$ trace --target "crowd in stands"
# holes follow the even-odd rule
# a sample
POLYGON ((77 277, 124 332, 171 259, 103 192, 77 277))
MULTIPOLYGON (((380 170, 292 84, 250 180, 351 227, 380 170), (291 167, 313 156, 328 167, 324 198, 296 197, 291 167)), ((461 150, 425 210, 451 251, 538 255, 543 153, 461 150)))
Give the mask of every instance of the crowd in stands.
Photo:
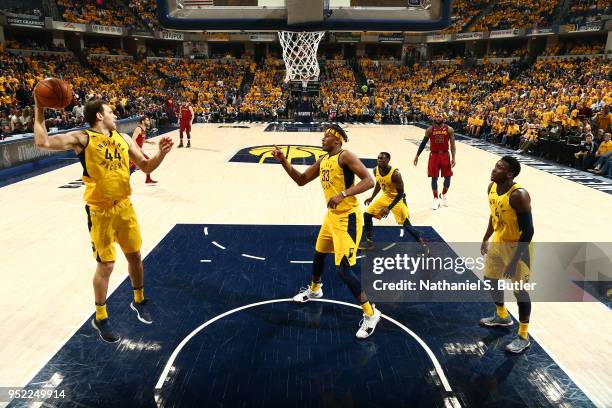
POLYGON ((594 41, 578 41, 576 42, 569 42, 565 44, 558 43, 546 48, 543 55, 548 56, 571 55, 584 55, 605 54, 605 43, 594 41))
POLYGON ((88 24, 86 23, 108 26, 113 26, 124 27, 129 29, 144 28, 141 20, 136 18, 136 15, 117 1, 105 0, 55 0, 58 6, 63 19, 68 22, 88 24))
POLYGON ((591 23, 601 22, 601 15, 608 14, 612 14, 612 3, 608 0, 571 0, 570 3, 569 11, 566 16, 565 22, 581 25, 591 23))
POLYGON ((472 31, 486 31, 537 26, 542 27, 550 26, 552 22, 552 14, 557 4, 557 0, 497 0, 492 9, 473 25, 472 31))
POLYGON ((285 73, 284 60, 275 58, 269 58, 261 64, 251 63, 249 70, 254 77, 253 81, 248 91, 242 100, 237 104, 239 109, 237 115, 240 120, 259 121, 269 121, 278 119, 279 116, 287 113, 289 100, 287 87, 283 85, 285 73))
POLYGON ((321 112, 331 121, 346 121, 350 120, 367 121, 374 119, 373 113, 369 108, 369 99, 367 95, 362 95, 357 88, 357 84, 353 70, 345 61, 327 61, 320 77, 320 99, 315 102, 315 107, 321 112))
POLYGON ((612 70, 612 65, 601 58, 576 60, 541 60, 528 69, 509 69, 513 77, 502 82, 501 86, 492 89, 468 110, 467 122, 460 117, 449 117, 449 121, 455 125, 459 131, 516 149, 518 153, 529 153, 586 170, 594 165, 596 154, 583 157, 583 149, 588 137, 597 145, 601 144, 605 134, 611 131, 610 103, 612 103, 612 86, 609 80, 612 70))
POLYGON ((84 48, 84 51, 89 54, 93 54, 114 55, 123 55, 125 56, 129 55, 127 52, 119 48, 113 48, 103 44, 92 44, 91 46, 84 48))
POLYGON ((452 5, 452 9, 451 26, 444 32, 452 33, 456 33, 460 32, 478 15, 482 12, 482 10, 488 6, 492 0, 453 0, 452 5))
POLYGON ((129 3, 129 8, 133 10, 142 20, 142 21, 147 28, 151 30, 158 30, 161 28, 158 22, 157 17, 157 0, 131 0, 129 3))
POLYGON ((58 45, 53 44, 41 43, 31 39, 23 39, 17 40, 7 39, 5 42, 5 47, 8 49, 22 49, 42 51, 47 51, 66 52, 67 50, 66 46, 62 43, 58 45))

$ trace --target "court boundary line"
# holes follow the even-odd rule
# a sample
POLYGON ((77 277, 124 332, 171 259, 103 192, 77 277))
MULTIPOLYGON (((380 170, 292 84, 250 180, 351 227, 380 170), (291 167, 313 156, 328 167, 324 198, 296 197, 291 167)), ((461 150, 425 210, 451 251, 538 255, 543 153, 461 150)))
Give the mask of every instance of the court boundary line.
MULTIPOLYGON (((569 370, 561 363, 559 359, 555 354, 551 352, 549 348, 545 346, 541 340, 538 340, 539 335, 529 332, 529 337, 533 339, 537 344, 550 358, 574 384, 596 407, 600 407, 604 408, 604 405, 600 405, 595 402, 599 400, 593 397, 592 393, 586 391, 584 387, 577 382, 573 375, 571 375, 569 370)), ((518 312, 516 314, 508 310, 509 314, 512 315, 517 322, 519 321, 518 312)))
MULTIPOLYGON (((281 298, 268 300, 245 305, 229 310, 206 321, 195 329, 183 339, 171 354, 154 388, 155 392, 160 392, 178 355, 189 341, 208 326, 225 317, 240 311, 259 306, 269 304, 285 302, 293 302, 293 298, 281 298)), ((417 334, 401 323, 385 314, 381 314, 381 317, 394 324, 407 333, 416 340, 419 345, 423 348, 433 364, 436 372, 446 392, 452 392, 452 389, 438 360, 429 347, 417 334)), ((330 299, 311 299, 310 301, 329 303, 342 305, 351 307, 362 310, 360 306, 346 302, 330 299)))
MULTIPOLYGON (((69 336, 66 337, 50 355, 44 362, 32 375, 28 376, 30 378, 21 387, 25 387, 34 380, 37 374, 41 372, 49 363, 51 360, 67 343, 78 331, 82 327, 87 323, 94 313, 91 312, 76 326, 69 336)), ((142 258, 143 262, 145 261, 146 257, 150 255, 152 251, 156 249, 165 238, 178 224, 172 224, 170 227, 161 237, 142 258)), ((117 286, 109 290, 107 294, 107 299, 111 297, 111 296, 129 277, 126 272, 124 279, 118 282, 117 286)), ((100 337, 99 336, 96 332, 96 337, 100 337)))

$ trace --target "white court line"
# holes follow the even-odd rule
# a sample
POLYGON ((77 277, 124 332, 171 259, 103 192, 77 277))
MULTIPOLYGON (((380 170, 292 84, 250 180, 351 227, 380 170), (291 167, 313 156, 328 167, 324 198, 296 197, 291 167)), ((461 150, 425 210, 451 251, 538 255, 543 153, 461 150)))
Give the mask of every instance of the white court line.
MULTIPOLYGON (((268 304, 284 302, 293 302, 294 299, 286 298, 284 299, 275 299, 249 304, 230 310, 215 317, 205 322, 194 330, 182 340, 172 353, 162 372, 155 386, 155 390, 161 389, 178 355, 189 341, 197 334, 211 324, 231 314, 250 308, 268 304)), ((432 351, 422 339, 407 327, 394 319, 382 314, 381 317, 398 326, 416 340, 426 352, 433 364, 442 384, 447 392, 452 392, 452 389, 445 375, 439 362, 432 351)), ((352 307, 361 310, 361 306, 341 301, 326 299, 311 299, 310 301, 324 302, 342 305, 352 307)))
POLYGON ((364 258, 366 256, 364 255, 363 255, 356 256, 356 259, 364 258))
POLYGON ((200 263, 210 263, 213 261, 206 259, 202 259, 201 258, 200 263))
POLYGON ((208 227, 204 227, 204 235, 207 236, 208 234, 208 227))
POLYGON ((397 243, 393 243, 389 245, 383 248, 382 247, 382 251, 385 251, 395 246, 396 244, 397 243))
POLYGON ((404 230, 402 227, 400 230, 400 237, 403 237, 404 235, 404 230))
POLYGON ((214 241, 211 242, 211 243, 216 246, 220 248, 221 249, 225 250, 227 248, 214 241))
POLYGON ((290 263, 295 264, 309 264, 313 263, 312 259, 311 261, 302 261, 290 260, 290 263))
POLYGON ((266 258, 254 256, 252 255, 242 253, 241 256, 253 259, 262 260, 266 260, 266 258))

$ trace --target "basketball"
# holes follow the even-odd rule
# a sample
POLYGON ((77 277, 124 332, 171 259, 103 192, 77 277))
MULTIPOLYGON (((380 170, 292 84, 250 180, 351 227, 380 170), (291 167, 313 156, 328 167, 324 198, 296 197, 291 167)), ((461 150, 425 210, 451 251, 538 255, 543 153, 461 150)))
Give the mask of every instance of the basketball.
POLYGON ((47 78, 39 82, 38 82, 34 90, 34 93, 39 104, 44 107, 49 108, 61 109, 69 105, 73 98, 73 94, 72 87, 66 82, 60 79, 54 78, 47 78))

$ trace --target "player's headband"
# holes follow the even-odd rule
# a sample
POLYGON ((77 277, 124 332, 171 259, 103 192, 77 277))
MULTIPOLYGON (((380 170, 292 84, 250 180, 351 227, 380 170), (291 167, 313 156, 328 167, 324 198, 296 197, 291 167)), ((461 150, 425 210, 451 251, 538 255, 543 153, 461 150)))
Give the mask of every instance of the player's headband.
POLYGON ((335 137, 339 139, 344 142, 346 142, 348 141, 347 137, 335 129, 330 127, 326 129, 325 133, 335 137))

